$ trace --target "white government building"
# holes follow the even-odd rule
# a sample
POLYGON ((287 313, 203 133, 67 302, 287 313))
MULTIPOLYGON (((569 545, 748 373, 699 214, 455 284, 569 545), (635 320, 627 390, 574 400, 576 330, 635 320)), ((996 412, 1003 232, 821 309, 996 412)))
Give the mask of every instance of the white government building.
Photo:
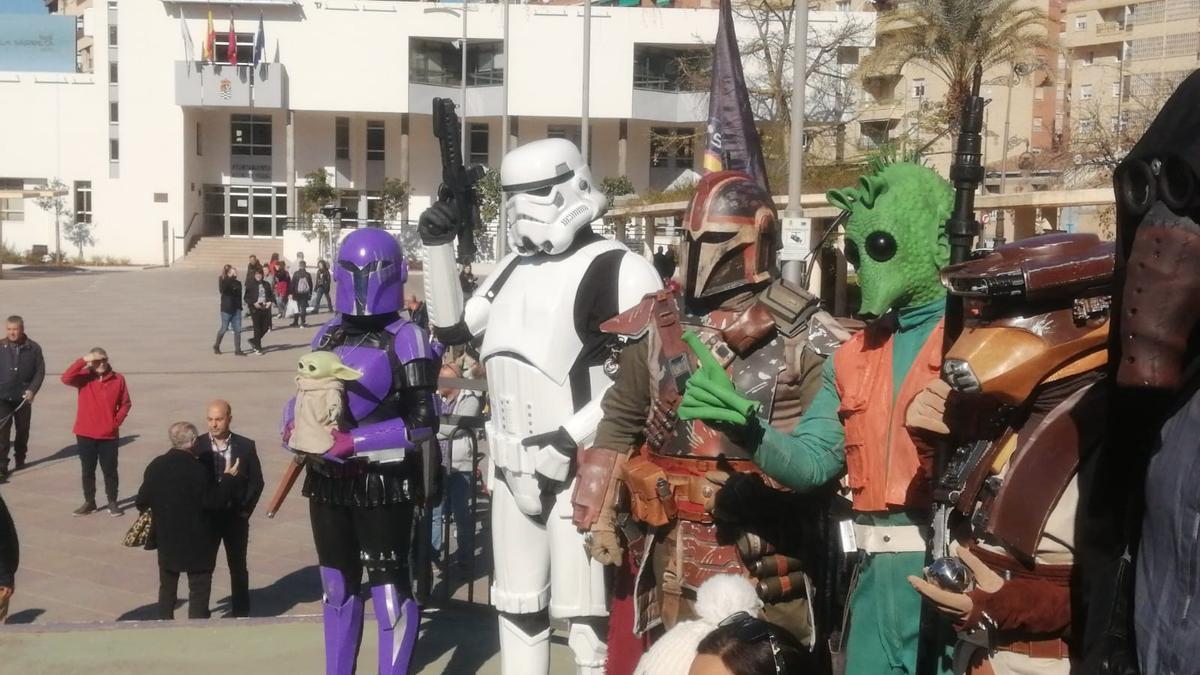
MULTIPOLYGON (((441 172, 439 149, 430 124, 433 97, 460 98, 463 4, 385 0, 249 0, 226 2, 195 0, 45 0, 49 8, 79 15, 36 18, 74 20, 71 72, 38 71, 37 58, 0 58, 0 193, 34 189, 58 178, 67 186, 68 218, 92 221, 95 242, 84 254, 126 257, 135 264, 171 264, 201 237, 264 239, 261 251, 275 245, 298 214, 296 189, 313 170, 325 170, 360 223, 379 222, 378 191, 386 177, 410 181, 414 193, 408 213, 413 221, 437 191, 441 172), (211 8, 216 34, 216 64, 201 60, 211 8), (261 12, 266 49, 259 67, 250 66, 261 12), (231 14, 235 22, 238 65, 225 64, 231 14)), ((707 115, 707 92, 688 92, 672 68, 681 52, 711 48, 718 24, 713 8, 593 6, 591 48, 591 162, 596 179, 626 175, 637 190, 664 187, 686 169, 699 168, 703 133, 692 148, 652 149, 651 136, 702 132, 707 115)), ((580 138, 583 7, 536 3, 510 5, 509 54, 504 52, 501 4, 468 4, 466 103, 468 161, 498 168, 501 157, 502 80, 509 77, 510 146, 548 137, 580 138)), ((3 239, 11 249, 55 248, 54 218, 28 198, 0 199, 3 239)), ((863 14, 813 11, 810 23, 832 25, 863 14)), ((8 32, 34 25, 14 14, 8 32)), ((21 43, 29 51, 39 50, 37 39, 21 43)), ((739 32, 746 38, 755 27, 742 23, 739 32)), ((62 251, 75 253, 64 238, 62 251)))

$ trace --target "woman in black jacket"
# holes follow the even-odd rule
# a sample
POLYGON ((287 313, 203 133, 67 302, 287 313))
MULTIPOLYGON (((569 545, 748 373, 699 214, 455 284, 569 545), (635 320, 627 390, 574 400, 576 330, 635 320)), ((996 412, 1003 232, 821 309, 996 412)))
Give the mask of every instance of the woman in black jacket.
POLYGON ((209 467, 193 453, 198 435, 196 427, 188 422, 177 422, 168 429, 172 449, 151 461, 146 470, 136 500, 138 510, 152 512, 160 575, 158 605, 159 619, 173 619, 180 573, 187 573, 189 589, 189 619, 208 618, 212 576, 219 544, 213 520, 215 513, 226 510, 244 483, 238 460, 232 461, 218 481, 214 481, 209 467))
POLYGON ((315 313, 319 312, 322 298, 325 299, 329 312, 333 312, 330 293, 331 287, 331 277, 329 271, 328 263, 324 260, 318 260, 314 287, 312 304, 310 306, 311 313, 315 313))
POLYGON ((253 328, 253 336, 250 342, 254 354, 262 354, 261 339, 268 331, 270 325, 275 299, 271 283, 265 280, 263 270, 255 272, 255 279, 247 282, 244 298, 245 303, 250 309, 253 328))
POLYGON ((224 335, 228 329, 233 331, 236 355, 244 355, 241 346, 240 334, 242 327, 243 288, 232 265, 225 265, 221 276, 218 282, 218 287, 220 295, 220 325, 213 348, 215 354, 221 354, 220 346, 224 335))

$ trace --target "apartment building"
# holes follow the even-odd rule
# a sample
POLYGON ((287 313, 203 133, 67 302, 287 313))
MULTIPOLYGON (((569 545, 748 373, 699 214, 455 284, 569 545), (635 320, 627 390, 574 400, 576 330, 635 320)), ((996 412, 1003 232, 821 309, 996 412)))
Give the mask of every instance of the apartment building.
MULTIPOLYGON (((91 55, 64 73, 11 68, 0 73, 0 125, 11 142, 0 155, 0 187, 28 189, 57 178, 67 185, 74 218, 93 222, 96 244, 87 253, 126 256, 137 262, 162 262, 170 240, 199 236, 278 238, 299 216, 297 191, 309 173, 322 170, 342 193, 348 221, 381 224, 380 189, 386 178, 408 181, 414 190, 409 210, 414 219, 436 193, 441 174, 439 150, 431 125, 432 98, 445 96, 464 104, 467 161, 498 168, 501 156, 504 81, 508 80, 509 147, 550 136, 581 140, 582 6, 557 1, 511 5, 508 50, 503 42, 502 4, 466 4, 466 64, 463 68, 464 4, 389 0, 129 0, 49 0, 46 7, 79 15, 80 48, 91 55), (215 30, 213 59, 203 58, 210 9, 215 30), (255 46, 260 27, 266 39, 257 60, 255 46)), ((707 116, 707 94, 680 73, 680 62, 709 56, 718 23, 709 0, 621 0, 592 10, 590 120, 590 159, 596 179, 626 175, 638 191, 666 186, 685 171, 697 169, 707 116)), ((54 243, 54 218, 24 199, 0 204, 6 242, 17 251, 54 243)), ((854 18, 835 11, 811 14, 813 31, 854 18)), ((755 25, 739 23, 739 32, 751 36, 755 25)))
POLYGON ((1128 133, 1136 133, 1147 125, 1177 85, 1200 65, 1200 0, 1155 0, 1148 2, 1109 0, 1070 0, 1066 6, 1064 42, 1068 50, 1072 70, 1071 103, 1075 113, 1074 132, 1082 142, 1098 135, 1110 135, 1118 138, 1128 133))

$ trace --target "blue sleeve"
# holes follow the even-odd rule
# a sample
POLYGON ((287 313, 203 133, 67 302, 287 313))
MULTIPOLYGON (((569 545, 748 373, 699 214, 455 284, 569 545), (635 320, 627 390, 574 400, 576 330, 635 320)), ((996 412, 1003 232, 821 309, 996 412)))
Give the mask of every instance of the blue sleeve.
POLYGON ((790 433, 781 432, 763 422, 764 433, 753 460, 765 473, 789 488, 801 492, 813 490, 837 478, 845 470, 844 441, 844 430, 838 414, 840 399, 834 381, 833 359, 827 359, 822 370, 822 386, 808 409, 790 433))

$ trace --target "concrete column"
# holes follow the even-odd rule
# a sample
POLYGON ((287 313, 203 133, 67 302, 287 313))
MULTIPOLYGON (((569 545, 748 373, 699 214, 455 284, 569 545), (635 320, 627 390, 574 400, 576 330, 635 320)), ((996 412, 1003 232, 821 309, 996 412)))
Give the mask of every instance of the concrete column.
POLYGON ((619 122, 618 146, 617 153, 618 157, 617 172, 617 176, 628 176, 627 168, 628 150, 628 120, 622 118, 619 122))
POLYGON ((295 148, 295 128, 294 111, 288 110, 285 114, 286 123, 285 158, 286 182, 286 194, 287 214, 289 218, 299 218, 296 191, 295 148))
POLYGON ((514 149, 519 145, 519 116, 513 115, 510 118, 510 124, 508 150, 511 152, 514 149))
MULTIPOLYGON (((401 116, 400 157, 400 180, 408 183, 410 174, 409 119, 409 114, 404 112, 401 116)), ((404 223, 407 223, 409 218, 409 211, 407 203, 401 213, 401 218, 404 223)))
POLYGON ((653 217, 649 216, 641 216, 644 230, 644 238, 646 249, 642 254, 646 259, 651 260, 655 251, 655 240, 656 236, 655 227, 655 221, 653 217))

